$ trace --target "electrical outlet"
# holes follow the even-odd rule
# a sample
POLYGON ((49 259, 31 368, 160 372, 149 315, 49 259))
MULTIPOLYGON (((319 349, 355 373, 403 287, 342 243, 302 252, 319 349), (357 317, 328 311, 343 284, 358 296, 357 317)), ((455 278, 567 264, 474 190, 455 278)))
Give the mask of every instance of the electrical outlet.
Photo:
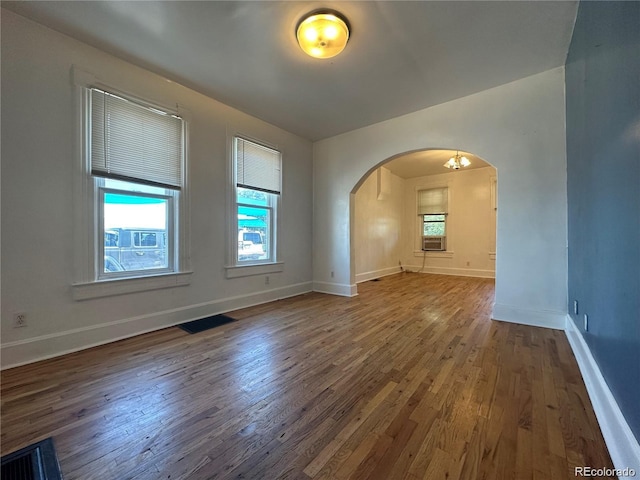
POLYGON ((334 278, 334 271, 331 271, 331 278, 334 278))
POLYGON ((270 280, 269 276, 265 276, 265 285, 269 285, 270 281, 270 280))
POLYGON ((588 331, 588 315, 586 314, 584 314, 584 330, 587 331, 588 331))
POLYGON ((578 307, 578 301, 576 300, 574 300, 574 305, 573 307, 574 311, 574 315, 578 315, 579 310, 578 307))
POLYGON ((26 327, 27 325, 27 320, 26 313, 15 313, 13 319, 13 327, 15 328, 26 327))

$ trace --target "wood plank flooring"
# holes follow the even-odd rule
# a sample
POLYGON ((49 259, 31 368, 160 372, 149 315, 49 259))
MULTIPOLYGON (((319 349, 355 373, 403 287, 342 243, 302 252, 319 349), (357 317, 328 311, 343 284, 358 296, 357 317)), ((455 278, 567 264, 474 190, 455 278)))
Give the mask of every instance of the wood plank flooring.
POLYGON ((404 273, 361 284, 357 298, 345 298, 314 293, 229 313, 239 321, 191 336, 175 327, 2 372, 1 379, 1 443, 3 455, 49 436, 53 437, 65 480, 222 479, 565 479, 574 478, 574 466, 613 467, 573 355, 563 332, 491 321, 490 313, 494 289, 493 280, 404 273))

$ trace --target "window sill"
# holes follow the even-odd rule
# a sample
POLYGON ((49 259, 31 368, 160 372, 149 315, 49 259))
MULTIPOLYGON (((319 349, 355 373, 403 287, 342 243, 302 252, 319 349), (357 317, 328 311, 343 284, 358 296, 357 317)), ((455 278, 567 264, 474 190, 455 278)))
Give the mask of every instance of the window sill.
POLYGON ((249 265, 227 266, 226 269, 226 278, 229 279, 257 275, 282 272, 284 269, 284 262, 274 262, 276 263, 258 264, 249 265))
POLYGON ((82 300, 133 293, 174 287, 185 286, 190 284, 192 272, 183 272, 131 278, 125 278, 102 280, 93 282, 73 284, 72 289, 74 300, 82 300))
POLYGON ((420 250, 415 250, 414 253, 414 257, 418 257, 422 258, 426 252, 426 257, 433 258, 453 258, 455 252, 451 251, 427 251, 427 252, 420 250))

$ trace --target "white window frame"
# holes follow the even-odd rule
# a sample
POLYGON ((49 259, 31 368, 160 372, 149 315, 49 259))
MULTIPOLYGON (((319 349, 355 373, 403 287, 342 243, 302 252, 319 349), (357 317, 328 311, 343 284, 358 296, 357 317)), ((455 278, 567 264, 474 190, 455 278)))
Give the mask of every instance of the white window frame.
POLYGON ((450 220, 452 215, 453 185, 451 181, 439 181, 431 183, 425 183, 415 186, 414 197, 415 201, 414 206, 415 217, 414 228, 414 257, 452 258, 454 254, 453 246, 455 237, 453 224, 450 220), (445 235, 446 239, 445 246, 446 250, 442 251, 422 251, 422 242, 424 227, 423 215, 419 213, 419 196, 421 191, 439 188, 447 188, 447 197, 448 211, 445 217, 445 235))
POLYGON ((236 132, 228 136, 229 168, 229 203, 227 227, 228 233, 228 241, 226 275, 227 279, 281 272, 285 269, 282 259, 279 238, 281 230, 281 207, 283 193, 269 195, 270 201, 268 206, 245 204, 238 201, 236 142, 236 138, 252 142, 280 153, 281 169, 283 169, 284 157, 283 152, 278 146, 245 134, 236 132), (270 246, 269 253, 266 259, 239 261, 238 256, 238 211, 241 206, 253 208, 268 209, 270 213, 269 218, 269 231, 270 237, 267 241, 270 246))
MULTIPOLYGON (((71 71, 72 82, 76 91, 76 108, 78 123, 76 138, 77 151, 74 172, 74 210, 73 214, 74 232, 74 271, 72 285, 73 299, 80 300, 188 285, 191 277, 190 252, 188 174, 188 136, 189 112, 181 107, 177 113, 174 108, 166 107, 173 102, 150 99, 132 90, 110 82, 106 83, 89 73, 74 66, 71 71), (91 175, 90 129, 89 107, 90 97, 89 89, 95 87, 155 108, 162 111, 175 113, 183 118, 183 185, 179 192, 165 189, 165 194, 160 196, 170 198, 170 212, 167 227, 173 229, 173 246, 170 250, 169 268, 164 269, 140 270, 127 275, 116 272, 106 273, 102 271, 104 262, 103 194, 108 191, 131 194, 130 190, 104 187, 104 179, 91 175)), ((154 195, 135 191, 135 195, 154 195)))
MULTIPOLYGON (((437 214, 433 213, 435 214, 422 214, 422 222, 423 224, 422 233, 424 236, 424 227, 426 223, 443 223, 444 225, 444 235, 442 236, 446 237, 448 233, 448 228, 447 221, 448 213, 441 214, 437 214), (428 221, 423 218, 429 215, 444 215, 444 219, 442 221, 436 220, 432 220, 428 221)), ((438 236, 435 237, 439 237, 439 234, 438 236)))
MULTIPOLYGON (((96 276, 98 281, 119 278, 132 278, 175 273, 180 270, 176 260, 179 256, 179 241, 175 241, 177 237, 175 227, 177 223, 176 219, 179 215, 180 196, 178 191, 164 188, 164 194, 149 193, 135 190, 136 184, 132 184, 132 189, 105 187, 105 179, 100 177, 94 177, 94 183, 97 195, 96 199, 98 211, 97 226, 98 230, 96 236, 98 250, 96 259, 97 263, 96 276), (99 241, 105 237, 104 222, 104 196, 109 193, 131 195, 142 197, 161 199, 167 201, 167 217, 166 221, 168 246, 167 251, 167 267, 145 270, 138 270, 119 272, 104 272, 104 266, 105 250, 104 241, 99 241)), ((131 248, 149 248, 147 247, 137 247, 132 244, 131 248)), ((145 231, 141 227, 138 231, 145 231)))
POLYGON ((238 257, 238 250, 236 250, 235 262, 237 266, 246 265, 252 265, 276 263, 277 259, 277 233, 276 228, 278 211, 279 195, 268 194, 268 205, 255 205, 247 203, 243 203, 237 200, 237 194, 238 188, 236 185, 236 198, 235 207, 236 215, 235 222, 236 232, 239 232, 238 216, 240 208, 243 207, 268 210, 269 225, 268 226, 269 237, 266 242, 269 247, 266 259, 246 260, 240 260, 238 257))

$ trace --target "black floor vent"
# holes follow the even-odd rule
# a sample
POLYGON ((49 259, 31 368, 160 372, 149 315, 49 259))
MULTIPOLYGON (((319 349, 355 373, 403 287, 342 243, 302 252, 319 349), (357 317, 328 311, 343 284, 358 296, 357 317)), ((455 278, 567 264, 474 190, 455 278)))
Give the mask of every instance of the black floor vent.
POLYGON ((1 480, 62 480, 55 449, 51 437, 44 440, 2 457, 0 469, 1 473, 1 480))
POLYGON ((213 316, 193 321, 178 325, 182 329, 191 334, 201 332, 222 325, 235 321, 235 319, 222 314, 213 316))

